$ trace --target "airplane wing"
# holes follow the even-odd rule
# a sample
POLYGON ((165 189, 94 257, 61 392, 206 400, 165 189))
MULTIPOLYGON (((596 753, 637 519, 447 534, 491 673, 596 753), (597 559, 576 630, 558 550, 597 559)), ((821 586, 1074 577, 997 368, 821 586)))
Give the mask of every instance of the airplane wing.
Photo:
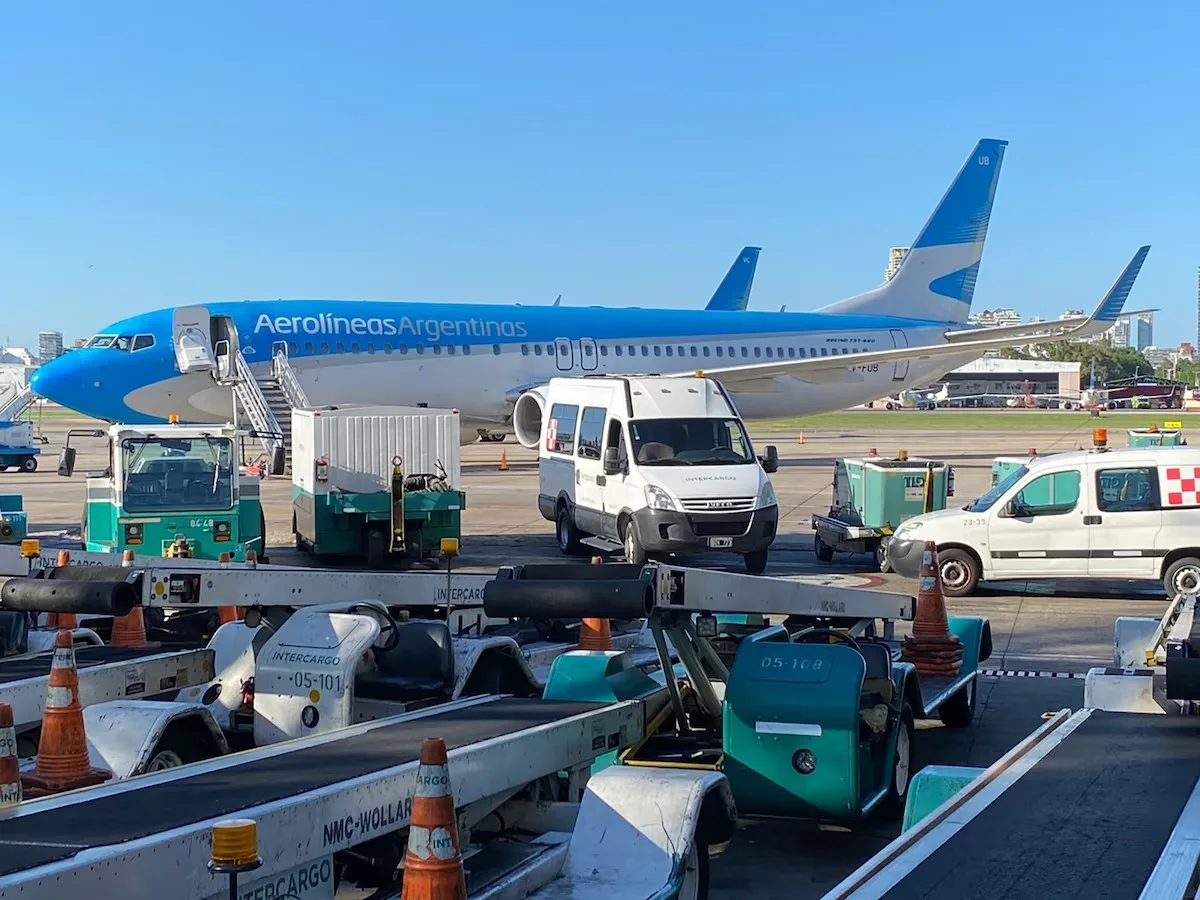
MULTIPOLYGON (((868 366, 903 360, 918 360, 975 354, 982 356, 985 351, 1011 346, 1015 343, 1028 344, 1075 339, 1101 334, 1117 320, 1150 249, 1146 246, 1139 249, 1101 302, 1082 324, 1061 333, 1036 335, 1014 341, 1011 336, 988 337, 990 329, 982 331, 982 339, 832 356, 703 369, 705 375, 716 377, 733 389, 746 392, 769 391, 771 379, 787 375, 804 382, 819 383, 861 381, 868 366)), ((669 373, 681 377, 695 375, 694 370, 669 373)))
POLYGON ((1031 323, 1008 326, 1002 326, 957 330, 944 333, 947 342, 963 342, 981 338, 1020 337, 1054 333, 1060 335, 1066 330, 1078 327, 1089 321, 1087 317, 1072 317, 1049 322, 1031 323))

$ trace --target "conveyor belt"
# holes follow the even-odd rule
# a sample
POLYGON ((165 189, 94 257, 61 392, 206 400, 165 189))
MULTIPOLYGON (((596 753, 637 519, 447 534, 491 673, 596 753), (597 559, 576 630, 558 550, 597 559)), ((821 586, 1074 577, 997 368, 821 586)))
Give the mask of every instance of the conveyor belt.
MULTIPOLYGON (((104 646, 92 646, 75 649, 76 669, 81 670, 101 665, 130 661, 171 651, 158 647, 147 647, 139 648, 104 646)), ((36 656, 19 659, 0 659, 0 685, 31 678, 47 677, 50 671, 53 655, 51 650, 36 656)))
POLYGON ((1137 900, 1149 877, 1200 774, 1200 722, 1196 718, 1146 714, 1093 712, 1078 728, 883 896, 887 900, 956 897, 984 900, 1037 900, 1048 897, 1085 897, 1089 900, 1137 900))
POLYGON ((603 708, 607 704, 506 698, 379 728, 355 736, 139 789, 106 796, 0 822, 0 877, 72 857, 87 847, 117 844, 213 818, 220 817, 419 759, 421 744, 426 737, 442 737, 450 750, 603 708))

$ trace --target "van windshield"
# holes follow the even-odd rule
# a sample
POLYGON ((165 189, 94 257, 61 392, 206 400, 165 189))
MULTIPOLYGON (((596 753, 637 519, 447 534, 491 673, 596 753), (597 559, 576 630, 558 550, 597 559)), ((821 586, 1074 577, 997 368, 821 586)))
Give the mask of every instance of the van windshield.
POLYGON ((631 420, 629 426, 634 461, 641 466, 694 465, 743 465, 754 461, 752 447, 741 421, 735 418, 673 418, 631 420))
POLYGON ((1010 487, 1027 474, 1029 470, 1027 466, 1022 465, 996 484, 985 494, 963 508, 967 512, 982 512, 991 508, 1003 494, 1007 492, 1010 487))

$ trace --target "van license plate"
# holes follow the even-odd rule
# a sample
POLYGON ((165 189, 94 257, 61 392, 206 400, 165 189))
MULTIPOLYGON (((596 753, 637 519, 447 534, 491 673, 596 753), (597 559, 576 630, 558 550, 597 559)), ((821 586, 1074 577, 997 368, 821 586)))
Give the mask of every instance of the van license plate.
POLYGON ((733 539, 730 537, 713 537, 708 540, 709 548, 729 548, 733 546, 733 539))

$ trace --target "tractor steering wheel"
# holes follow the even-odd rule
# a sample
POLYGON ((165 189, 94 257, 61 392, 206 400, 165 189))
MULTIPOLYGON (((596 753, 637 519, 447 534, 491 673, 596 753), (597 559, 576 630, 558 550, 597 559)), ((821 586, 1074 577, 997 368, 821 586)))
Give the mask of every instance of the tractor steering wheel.
POLYGON ((353 604, 348 608, 347 613, 364 612, 377 620, 380 627, 380 634, 373 647, 382 652, 386 652, 395 648, 399 641, 399 625, 387 609, 368 604, 353 604))
POLYGON ((860 654, 862 653, 859 643, 852 637, 848 634, 829 628, 815 628, 801 634, 796 638, 795 643, 814 643, 809 639, 815 636, 828 637, 834 638, 836 642, 844 643, 851 647, 860 654))

